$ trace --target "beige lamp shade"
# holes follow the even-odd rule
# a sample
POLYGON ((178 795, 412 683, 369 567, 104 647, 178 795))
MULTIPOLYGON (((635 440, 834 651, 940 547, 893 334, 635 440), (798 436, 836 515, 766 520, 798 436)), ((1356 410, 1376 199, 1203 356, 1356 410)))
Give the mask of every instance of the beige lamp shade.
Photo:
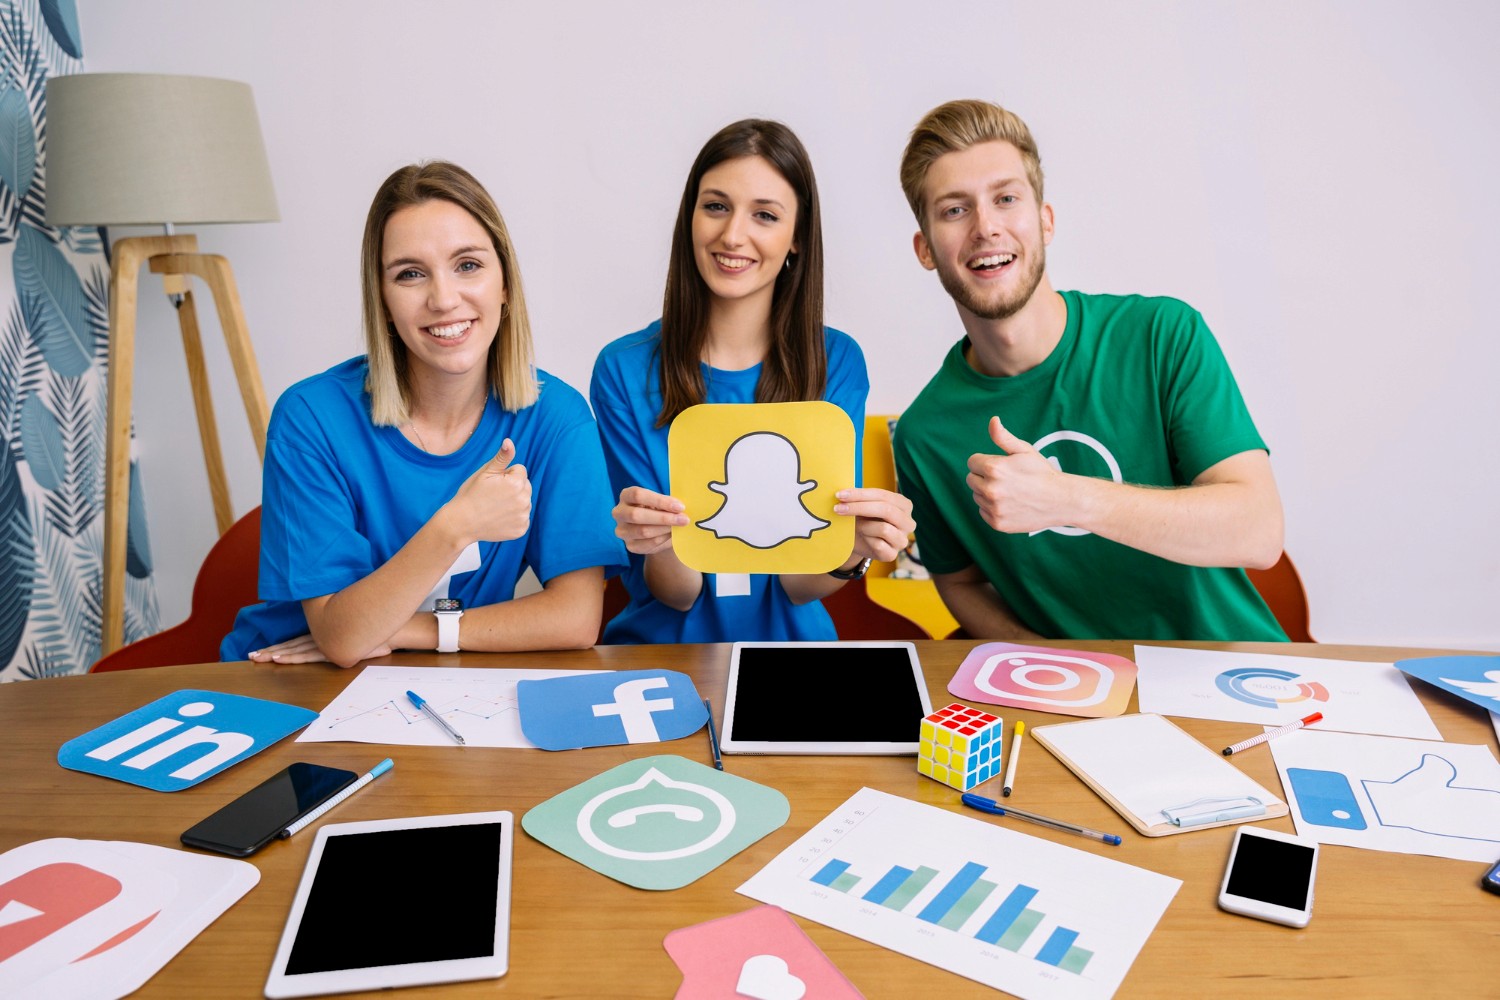
POLYGON ((279 214, 251 88, 245 83, 212 78, 172 75, 97 73, 54 77, 47 81, 46 217, 49 225, 145 225, 276 221, 279 214))

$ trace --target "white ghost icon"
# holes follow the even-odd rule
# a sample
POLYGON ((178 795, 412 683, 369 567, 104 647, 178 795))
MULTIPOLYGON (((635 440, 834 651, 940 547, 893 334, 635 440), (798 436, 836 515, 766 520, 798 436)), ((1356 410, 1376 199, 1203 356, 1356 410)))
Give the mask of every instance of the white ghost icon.
POLYGON ((794 538, 809 538, 815 531, 829 526, 831 522, 815 517, 802 503, 801 496, 817 487, 816 480, 800 481, 800 456, 794 444, 784 436, 771 432, 755 432, 741 437, 730 446, 725 457, 725 482, 709 482, 709 488, 725 497, 725 502, 715 514, 696 524, 720 538, 735 538, 755 548, 768 549, 794 538))

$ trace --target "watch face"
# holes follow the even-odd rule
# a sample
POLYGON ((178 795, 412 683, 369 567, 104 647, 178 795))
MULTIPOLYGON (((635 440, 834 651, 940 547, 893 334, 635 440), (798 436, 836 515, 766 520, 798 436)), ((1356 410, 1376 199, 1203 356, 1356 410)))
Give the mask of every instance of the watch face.
POLYGON ((434 601, 433 612, 448 612, 461 611, 464 605, 460 599, 452 598, 439 598, 434 601))

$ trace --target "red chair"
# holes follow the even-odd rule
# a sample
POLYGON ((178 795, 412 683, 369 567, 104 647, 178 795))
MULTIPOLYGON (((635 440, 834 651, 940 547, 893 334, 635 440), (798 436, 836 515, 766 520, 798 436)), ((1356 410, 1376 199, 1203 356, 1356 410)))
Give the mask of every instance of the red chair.
POLYGON ((1309 607, 1301 577, 1284 551, 1277 563, 1267 570, 1247 570, 1248 577, 1267 604, 1292 642, 1315 642, 1309 631, 1309 607))
MULTIPOLYGON (((927 632, 912 620, 875 602, 869 595, 868 588, 870 576, 862 579, 849 582, 822 602, 832 618, 839 640, 917 640, 930 638, 927 632)), ((917 581, 898 581, 902 583, 913 583, 917 581)))
POLYGON ((179 625, 125 646, 95 663, 89 673, 179 664, 218 662, 220 642, 231 629, 236 615, 241 608, 258 602, 258 574, 261 509, 258 505, 237 521, 210 549, 196 577, 189 617, 179 625))

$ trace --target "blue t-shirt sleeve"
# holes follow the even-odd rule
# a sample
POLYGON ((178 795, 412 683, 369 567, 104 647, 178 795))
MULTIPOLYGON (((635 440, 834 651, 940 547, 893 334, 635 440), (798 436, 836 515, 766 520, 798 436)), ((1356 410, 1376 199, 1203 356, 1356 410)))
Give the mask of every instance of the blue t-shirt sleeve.
POLYGON ((651 404, 648 392, 649 369, 636 370, 621 362, 621 356, 606 349, 596 361, 590 386, 590 401, 595 412, 612 498, 628 486, 638 486, 667 495, 669 484, 663 481, 652 463, 646 435, 641 432, 639 422, 647 418, 645 410, 651 404), (641 384, 626 384, 632 377, 641 384))
POLYGON ((546 458, 527 470, 532 483, 532 520, 524 557, 543 583, 557 576, 578 569, 597 566, 613 569, 626 565, 624 545, 615 535, 608 479, 595 423, 581 395, 559 383, 549 387, 556 398, 548 400, 550 408, 545 425, 532 447, 546 458))
POLYGON ((368 575, 375 568, 369 540, 357 531, 358 515, 352 494, 334 454, 327 414, 315 414, 302 398, 294 396, 277 404, 269 429, 263 481, 262 524, 259 593, 263 600, 302 600, 334 593, 368 575))
POLYGON ((865 409, 869 390, 869 382, 864 356, 858 344, 848 335, 836 330, 829 330, 827 338, 828 366, 825 399, 837 405, 847 413, 853 423, 855 435, 855 486, 863 486, 863 444, 865 409))

